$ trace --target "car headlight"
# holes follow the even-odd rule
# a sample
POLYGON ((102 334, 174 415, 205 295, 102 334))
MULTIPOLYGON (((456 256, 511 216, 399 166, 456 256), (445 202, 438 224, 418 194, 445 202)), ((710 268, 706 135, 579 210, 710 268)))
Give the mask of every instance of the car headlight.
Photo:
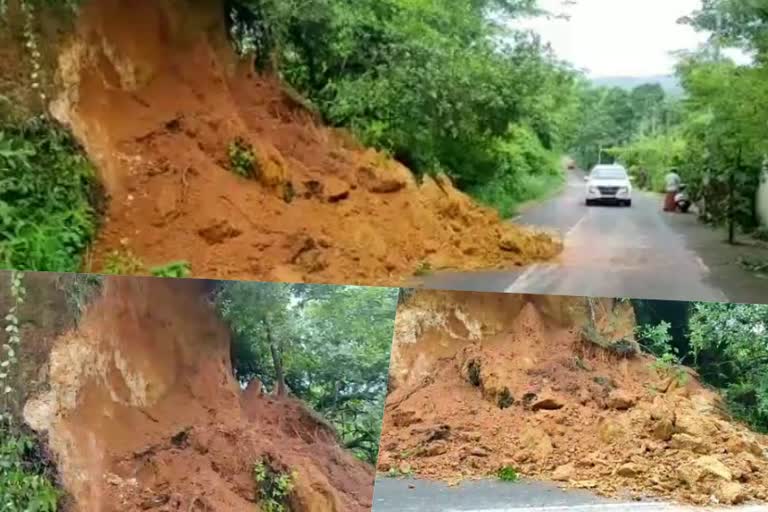
POLYGON ((595 187, 590 187, 589 189, 589 193, 592 194, 598 194, 599 192, 599 190, 595 187))
POLYGON ((627 187, 621 187, 619 190, 620 193, 625 194, 629 193, 629 188, 627 187))

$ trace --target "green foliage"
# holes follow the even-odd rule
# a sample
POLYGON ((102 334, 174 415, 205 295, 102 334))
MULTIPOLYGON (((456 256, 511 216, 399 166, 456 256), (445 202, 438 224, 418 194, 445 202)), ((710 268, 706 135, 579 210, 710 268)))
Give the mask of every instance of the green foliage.
POLYGON ((254 153, 252 146, 241 138, 237 138, 229 146, 228 152, 231 170, 240 176, 248 178, 253 176, 258 170, 257 166, 258 162, 254 153))
POLYGON ((559 191, 564 180, 558 155, 546 149, 532 129, 526 126, 511 126, 506 137, 497 139, 493 152, 493 161, 497 162, 496 172, 480 185, 468 191, 482 202, 497 209, 504 218, 516 213, 517 206, 527 201, 544 197, 559 191))
POLYGON ((517 471, 514 467, 510 466, 505 466, 500 468, 497 472, 497 476, 499 480, 506 482, 515 482, 519 480, 519 475, 517 471))
MULTIPOLYGON (((232 33, 238 49, 251 48, 259 64, 273 54, 281 75, 316 105, 330 124, 348 127, 365 143, 388 152, 420 174, 448 173, 461 188, 484 193, 487 203, 510 210, 513 205, 548 187, 535 185, 536 181, 516 183, 527 176, 527 168, 518 170, 514 155, 556 150, 567 146, 577 119, 576 73, 562 65, 536 37, 497 22, 530 12, 536 3, 531 0, 479 1, 425 0, 363 0, 351 3, 345 0, 240 0, 232 33), (515 131, 527 130, 524 140, 518 141, 510 126, 515 131), (516 194, 511 201, 502 197, 505 193, 516 194)), ((538 158, 542 166, 534 169, 539 181, 552 172, 550 158, 538 158)))
POLYGON ((290 512, 290 509, 286 502, 294 488, 296 476, 294 473, 277 471, 269 460, 261 460, 254 465, 253 470, 253 478, 257 488, 257 501, 261 509, 265 512, 290 512))
POLYGON ((391 341, 398 290, 389 288, 293 285, 277 283, 252 283, 239 282, 225 284, 217 294, 216 301, 222 316, 233 331, 232 357, 236 378, 245 383, 256 377, 268 388, 276 389, 279 384, 278 374, 282 373, 288 388, 333 424, 346 447, 365 460, 376 462, 389 364, 391 341))
POLYGON ((651 366, 660 374, 674 377, 680 385, 684 385, 690 377, 681 364, 682 360, 678 348, 672 345, 672 338, 670 332, 671 325, 667 322, 663 321, 656 325, 639 325, 636 329, 637 336, 641 345, 656 357, 651 366))
POLYGON ((185 261, 177 261, 179 262, 174 262, 151 269, 151 274, 156 277, 175 278, 183 278, 188 277, 191 273, 191 267, 189 263, 185 261))
POLYGON ((759 304, 696 303, 689 323, 691 342, 700 374, 709 383, 724 390, 726 399, 733 414, 760 431, 768 432, 768 305, 759 304))
POLYGON ((45 271, 77 271, 81 266, 81 254, 92 238, 96 229, 95 194, 95 185, 93 169, 73 140, 67 133, 45 121, 37 120, 21 126, 0 126, 0 265, 5 268, 45 271))
POLYGON ((686 149, 686 142, 684 138, 675 134, 661 134, 653 136, 645 136, 638 138, 627 145, 608 149, 607 153, 627 166, 635 180, 637 186, 659 192, 664 192, 665 177, 671 168, 679 166, 683 159, 686 149))
POLYGON ((16 512, 55 512, 58 508, 60 493, 53 482, 48 469, 40 454, 40 447, 32 437, 14 432, 5 424, 0 421, 0 503, 3 511, 16 512))

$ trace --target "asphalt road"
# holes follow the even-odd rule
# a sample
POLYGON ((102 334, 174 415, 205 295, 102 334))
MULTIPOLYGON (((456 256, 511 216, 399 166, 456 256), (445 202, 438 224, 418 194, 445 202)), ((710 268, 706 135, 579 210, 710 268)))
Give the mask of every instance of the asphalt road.
POLYGON ((612 500, 599 497, 585 491, 560 489, 553 485, 541 482, 525 481, 513 484, 493 481, 479 481, 467 482, 457 487, 449 487, 440 483, 410 479, 394 479, 381 477, 376 479, 373 512, 654 512, 718 512, 727 510, 733 512, 764 512, 768 509, 765 505, 733 507, 726 509, 715 507, 689 507, 665 503, 612 500))
POLYGON ((584 203, 584 174, 570 171, 564 190, 557 196, 525 211, 515 222, 560 233, 564 240, 564 250, 556 262, 530 266, 520 271, 465 273, 437 273, 428 277, 420 284, 425 287, 474 291, 641 298, 680 300, 725 301, 729 299, 725 291, 714 284, 709 269, 700 255, 690 248, 689 240, 671 225, 667 213, 662 212, 658 196, 635 191, 632 207, 602 206, 587 207, 584 203))

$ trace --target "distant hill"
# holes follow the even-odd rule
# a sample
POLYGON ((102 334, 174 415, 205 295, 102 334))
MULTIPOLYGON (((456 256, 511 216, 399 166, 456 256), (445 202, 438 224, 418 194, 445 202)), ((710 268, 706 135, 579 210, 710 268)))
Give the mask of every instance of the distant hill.
POLYGON ((660 84, 666 93, 670 95, 677 96, 682 94, 683 90, 677 77, 670 75, 658 75, 656 76, 626 77, 601 77, 591 80, 596 86, 618 87, 630 90, 641 85, 651 83, 656 83, 660 84))

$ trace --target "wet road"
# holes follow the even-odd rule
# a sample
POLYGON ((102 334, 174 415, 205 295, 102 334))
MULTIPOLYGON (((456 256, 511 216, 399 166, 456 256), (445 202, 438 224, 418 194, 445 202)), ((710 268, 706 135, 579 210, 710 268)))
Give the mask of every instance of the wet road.
POLYGON ((764 505, 723 508, 715 507, 689 507, 663 503, 611 500, 595 496, 588 492, 576 490, 563 490, 551 484, 527 481, 516 483, 504 483, 493 481, 467 482, 457 487, 449 487, 443 484, 412 479, 393 479, 379 477, 376 481, 373 512, 718 512, 727 510, 733 512, 765 512, 768 508, 764 505))
POLYGON ((662 211, 658 196, 635 191, 632 207, 600 206, 587 207, 584 203, 584 174, 570 172, 562 194, 529 209, 514 222, 558 232, 564 239, 565 249, 556 262, 533 265, 521 271, 470 273, 437 273, 426 278, 422 285, 428 288, 443 288, 460 290, 642 298, 682 300, 724 301, 729 298, 723 290, 712 284, 710 272, 700 255, 691 249, 685 235, 674 229, 662 211))

